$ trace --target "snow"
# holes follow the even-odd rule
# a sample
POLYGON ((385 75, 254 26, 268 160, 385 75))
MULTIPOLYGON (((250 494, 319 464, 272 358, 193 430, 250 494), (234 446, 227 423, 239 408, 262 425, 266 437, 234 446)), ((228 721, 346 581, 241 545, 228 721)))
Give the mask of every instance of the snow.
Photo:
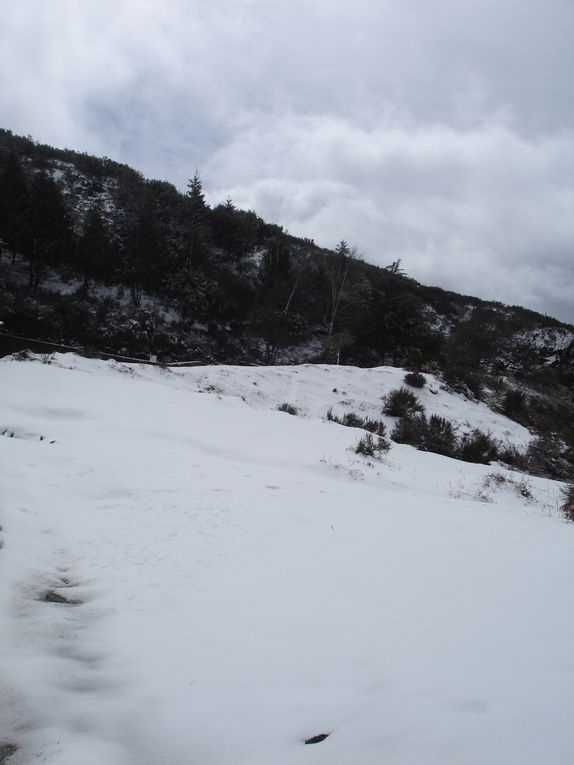
MULTIPOLYGON (((0 361, 0 428, 15 435, 0 437, 0 645, 0 739, 19 745, 10 765, 38 760, 49 765, 227 765, 362 764, 567 765, 574 759, 571 713, 574 698, 573 527, 558 512, 559 484, 528 477, 531 500, 514 489, 521 476, 490 466, 470 465, 396 444, 381 462, 356 456, 350 449, 362 432, 322 420, 328 408, 379 415, 382 395, 403 380, 401 370, 334 367, 205 367, 171 371, 57 355, 52 363, 0 361), (46 603, 41 597, 52 590, 81 604, 46 603), (303 409, 299 418, 275 410, 285 400, 303 409), (331 733, 324 742, 306 747, 303 740, 321 733, 331 733), (499 483, 488 478, 495 471, 508 479, 499 483)), ((517 425, 477 404, 441 390, 431 378, 420 396, 427 408, 472 426, 483 422, 497 436, 524 443, 528 437, 517 425)))
POLYGON ((544 327, 533 330, 525 330, 515 333, 513 338, 514 342, 528 346, 549 353, 562 351, 569 347, 574 341, 574 333, 566 327, 556 328, 544 327))

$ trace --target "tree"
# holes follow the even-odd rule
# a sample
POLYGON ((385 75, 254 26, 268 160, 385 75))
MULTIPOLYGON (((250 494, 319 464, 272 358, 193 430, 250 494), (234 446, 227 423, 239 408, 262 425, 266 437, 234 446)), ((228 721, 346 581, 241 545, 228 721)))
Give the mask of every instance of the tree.
POLYGON ((189 181, 186 195, 185 216, 185 237, 186 241, 183 267, 186 272, 199 268, 208 267, 210 256, 208 243, 210 238, 210 228, 208 220, 209 207, 206 203, 201 179, 197 168, 194 175, 189 181))
POLYGON ((189 201, 188 206, 188 221, 191 229, 199 239, 206 237, 206 224, 208 207, 206 203, 199 171, 196 169, 194 176, 188 183, 186 195, 189 201))
POLYGON ((323 339, 322 345, 326 352, 334 356, 336 365, 339 365, 342 351, 351 346, 355 341, 355 339, 349 332, 345 331, 340 333, 331 335, 323 339))
POLYGON ((10 151, 4 169, 0 176, 0 237, 13 254, 19 253, 25 255, 29 254, 31 247, 31 240, 27 223, 30 212, 30 202, 28 188, 22 167, 14 153, 10 151))
POLYGON ((348 244, 342 239, 336 248, 334 256, 330 259, 327 270, 330 293, 329 311, 327 317, 327 327, 328 335, 332 335, 334 328, 336 319, 340 308, 351 266, 352 261, 355 257, 355 252, 350 249, 348 244))
POLYGON ((100 276, 105 276, 111 270, 109 261, 111 248, 109 234, 99 205, 93 205, 87 213, 82 234, 78 243, 78 254, 84 280, 84 287, 88 290, 92 280, 100 276))
POLYGON ((228 198, 227 203, 217 205, 210 214, 211 230, 214 244, 222 248, 233 260, 238 261, 252 250, 256 244, 258 223, 258 217, 251 211, 238 210, 228 198))
POLYGON ((33 180, 30 193, 30 215, 29 220, 31 239, 31 246, 28 254, 30 266, 29 271, 29 286, 34 289, 40 286, 45 266, 52 265, 65 261, 69 257, 73 239, 69 218, 62 195, 57 185, 52 178, 43 173, 38 173, 33 180))
POLYGON ((309 329, 305 321, 301 316, 271 309, 263 309, 256 314, 249 328, 249 334, 262 339, 265 343, 265 363, 269 364, 276 360, 277 353, 280 348, 298 345, 308 339, 309 329))
POLYGON ((363 341, 378 351, 384 363, 386 355, 391 354, 392 363, 396 365, 399 361, 405 359, 413 348, 425 347, 430 344, 429 330, 423 311, 423 303, 413 292, 405 278, 397 274, 383 270, 376 274, 372 280, 367 310, 363 314, 359 332, 363 341))
POLYGON ((124 245, 122 269, 124 278, 130 289, 133 304, 139 307, 143 290, 159 291, 164 277, 164 263, 167 250, 165 239, 155 216, 153 208, 149 201, 129 228, 124 245))

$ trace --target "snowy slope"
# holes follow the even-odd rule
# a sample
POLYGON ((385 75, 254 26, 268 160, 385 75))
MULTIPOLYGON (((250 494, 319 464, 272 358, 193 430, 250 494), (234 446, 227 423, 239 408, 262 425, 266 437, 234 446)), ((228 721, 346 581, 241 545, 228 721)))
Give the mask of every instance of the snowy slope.
MULTIPOLYGON (((557 483, 529 477, 530 500, 517 489, 518 476, 489 466, 470 465, 398 445, 379 463, 359 457, 349 450, 361 432, 321 420, 329 407, 380 415, 380 397, 403 380, 400 370, 321 367, 252 368, 220 367, 168 371, 60 356, 53 363, 0 361, 0 430, 14 437, 0 437, 0 741, 20 746, 10 763, 44 762, 50 765, 290 765, 294 764, 561 765, 574 761, 571 711, 574 698, 574 617, 571 606, 574 577, 574 527, 559 518, 557 483), (285 400, 302 408, 306 417, 293 417, 273 410, 285 400), (62 594, 76 604, 45 602, 47 592, 62 594), (306 747, 303 740, 320 733, 331 733, 325 741, 306 747), (516 483, 489 480, 494 471, 516 483)), ((437 389, 422 393, 426 408, 520 444, 529 438, 523 429, 483 407, 437 389)))

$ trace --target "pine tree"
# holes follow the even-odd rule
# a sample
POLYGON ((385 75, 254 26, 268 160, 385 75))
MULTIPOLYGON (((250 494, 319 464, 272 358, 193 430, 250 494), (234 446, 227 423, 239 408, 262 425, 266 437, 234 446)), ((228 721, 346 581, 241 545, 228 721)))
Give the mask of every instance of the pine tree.
POLYGON ((22 166, 14 154, 10 151, 4 169, 0 176, 0 237, 8 249, 12 251, 14 257, 16 253, 28 255, 31 248, 31 240, 27 220, 30 213, 30 202, 28 189, 22 166))
POLYGON ((167 250, 167 245, 151 204, 147 203, 130 227, 124 244, 122 268, 123 276, 129 287, 133 304, 140 305, 142 292, 146 289, 157 293, 161 287, 162 280, 165 276, 164 267, 167 250))
POLYGON ((88 212, 84 224, 83 232, 78 244, 78 254, 84 280, 84 287, 88 289, 92 280, 98 277, 105 277, 110 271, 110 256, 111 246, 108 231, 99 205, 93 205, 88 212))
POLYGON ((39 287, 46 266, 64 262, 69 258, 73 240, 69 218, 62 194, 53 179, 44 173, 38 173, 33 180, 30 192, 30 211, 29 222, 31 237, 31 246, 28 254, 30 263, 29 274, 29 287, 34 288, 39 287))
POLYGON ((184 261, 182 267, 185 272, 189 273, 199 268, 208 268, 210 257, 209 248, 210 230, 208 218, 209 208, 205 201, 201 179, 197 169, 193 177, 189 181, 186 195, 187 201, 185 216, 185 237, 186 241, 184 261))

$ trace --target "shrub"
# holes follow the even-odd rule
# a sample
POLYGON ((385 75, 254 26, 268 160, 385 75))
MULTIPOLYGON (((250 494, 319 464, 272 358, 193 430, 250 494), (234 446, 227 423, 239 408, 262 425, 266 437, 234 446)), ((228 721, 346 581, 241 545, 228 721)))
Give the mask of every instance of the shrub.
POLYGON ((361 428, 381 437, 386 437, 386 426, 383 421, 365 418, 352 412, 346 413, 340 418, 333 414, 332 407, 327 412, 327 420, 348 427, 361 428))
POLYGON ((482 488, 478 491, 478 495, 483 499, 487 501, 491 501, 489 491, 494 489, 509 488, 515 491, 515 493, 527 500, 532 500, 533 496, 530 484, 524 478, 517 480, 506 476, 500 472, 494 472, 487 475, 483 480, 482 488))
POLYGON ((474 463, 488 464, 498 458, 498 446, 491 436, 476 428, 472 433, 464 437, 462 441, 459 453, 461 460, 474 463))
POLYGON ((432 415, 428 421, 423 446, 424 450, 442 455, 451 457, 455 456, 457 448, 457 441, 454 429, 451 422, 444 418, 437 415, 432 415))
POLYGON ((420 448, 424 441, 427 428, 427 422, 424 414, 419 413, 414 415, 408 414, 402 417, 396 424, 391 434, 391 439, 398 443, 405 444, 420 448))
POLYGON ((459 392, 469 398, 473 397, 480 399, 482 394, 483 382, 479 373, 471 371, 469 369, 461 367, 449 367, 444 371, 443 378, 445 383, 451 387, 455 392, 459 392))
POLYGON ((515 446, 511 444, 505 446, 503 450, 499 452, 499 460, 505 464, 521 472, 529 472, 530 467, 527 453, 521 451, 515 446))
POLYGON ((574 481, 567 486, 563 487, 562 492, 564 500, 561 508, 567 520, 574 522, 574 481))
POLYGON ((424 411, 423 407, 416 395, 404 387, 392 390, 385 398, 385 402, 383 408, 383 413, 390 416, 401 417, 424 411))
POLYGON ((565 444, 556 434, 546 433, 537 437, 530 442, 527 451, 528 469, 532 474, 557 480, 566 480, 570 477, 571 466, 568 459, 568 450, 565 444))
POLYGON ((362 428, 363 419, 358 415, 354 413, 350 412, 351 413, 345 413, 341 419, 339 424, 350 427, 362 428))
POLYGON ((386 439, 379 437, 375 437, 370 433, 366 433, 357 443, 354 448, 354 453, 375 458, 386 452, 390 449, 390 444, 386 439))
POLYGON ((452 457, 456 456, 457 442, 454 428, 448 420, 433 414, 428 421, 424 414, 419 413, 414 415, 406 415, 398 421, 391 435, 392 439, 397 442, 414 446, 420 450, 452 457))
POLYGON ((419 389, 424 387, 426 383, 426 379, 423 374, 417 371, 413 371, 406 374, 404 378, 404 382, 411 387, 417 388, 419 389))
POLYGON ((518 389, 508 390, 504 398, 503 405, 503 412, 509 418, 517 420, 518 418, 523 419, 526 412, 526 398, 524 392, 518 389))
POLYGON ((284 402, 277 407, 277 410, 283 412, 287 413, 291 415, 296 416, 300 413, 299 409, 290 403, 284 402))

